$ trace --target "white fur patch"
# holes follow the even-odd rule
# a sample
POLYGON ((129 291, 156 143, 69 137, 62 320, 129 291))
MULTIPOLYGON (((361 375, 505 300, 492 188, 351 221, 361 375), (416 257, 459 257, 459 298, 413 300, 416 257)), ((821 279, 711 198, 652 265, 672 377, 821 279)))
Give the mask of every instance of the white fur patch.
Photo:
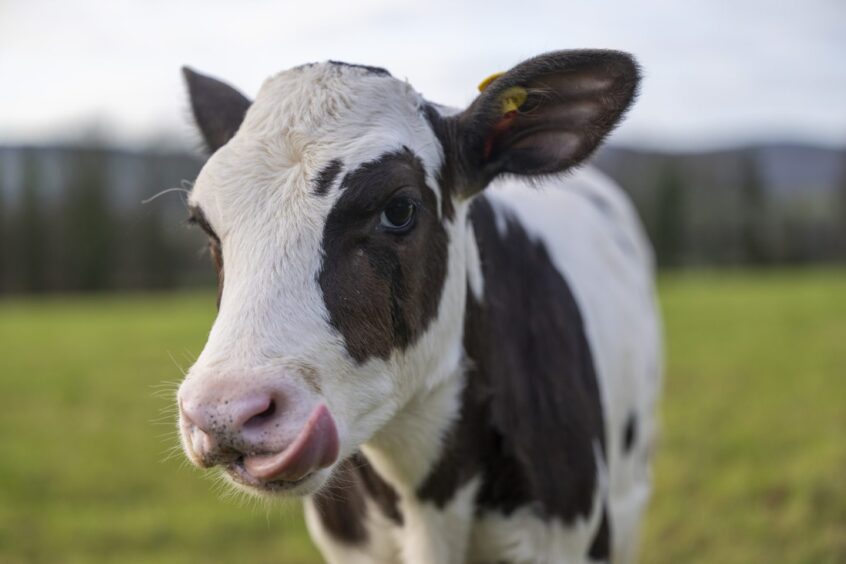
POLYGON ((461 564, 466 561, 469 537, 474 523, 475 497, 481 482, 477 477, 463 485, 444 508, 440 509, 430 502, 418 503, 410 501, 404 505, 407 515, 408 525, 403 537, 403 562, 420 563, 436 562, 446 564, 461 564))
POLYGON ((470 289, 477 302, 481 302, 484 294, 484 277, 482 271, 481 259, 479 255, 479 251, 472 226, 468 223, 466 235, 467 278, 470 289))

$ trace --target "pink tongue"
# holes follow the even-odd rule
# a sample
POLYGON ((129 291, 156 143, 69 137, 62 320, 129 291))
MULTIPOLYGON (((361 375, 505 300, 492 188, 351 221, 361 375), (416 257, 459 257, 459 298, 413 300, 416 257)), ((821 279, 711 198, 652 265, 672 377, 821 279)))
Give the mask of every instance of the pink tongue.
POLYGON ((337 459, 339 448, 339 441, 336 427, 333 418, 325 405, 321 404, 313 411, 305 425, 293 443, 278 454, 244 457, 244 466, 248 473, 258 479, 268 481, 274 480, 295 481, 318 469, 329 466, 337 459))

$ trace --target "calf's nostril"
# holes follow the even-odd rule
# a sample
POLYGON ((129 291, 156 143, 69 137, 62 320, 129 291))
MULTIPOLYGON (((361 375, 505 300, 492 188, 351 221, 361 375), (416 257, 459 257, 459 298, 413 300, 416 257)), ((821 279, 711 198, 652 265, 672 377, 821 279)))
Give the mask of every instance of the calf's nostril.
POLYGON ((194 403, 185 402, 184 404, 180 399, 179 406, 180 412, 183 422, 190 429, 199 429, 205 432, 209 422, 206 421, 200 406, 194 403))
POLYGON ((275 415, 277 408, 276 401, 271 398, 268 403, 266 408, 260 412, 253 415, 245 421, 243 425, 244 429, 258 428, 267 423, 275 415))

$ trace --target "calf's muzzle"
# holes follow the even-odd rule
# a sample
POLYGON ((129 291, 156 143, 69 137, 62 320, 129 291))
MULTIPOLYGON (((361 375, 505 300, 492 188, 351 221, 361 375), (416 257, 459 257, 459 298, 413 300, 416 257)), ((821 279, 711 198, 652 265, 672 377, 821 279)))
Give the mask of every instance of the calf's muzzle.
POLYGON ((236 380, 230 385, 223 378, 194 378, 186 379, 179 391, 180 430, 186 452, 191 460, 200 467, 224 466, 235 479, 251 486, 269 482, 294 482, 334 463, 339 454, 339 439, 335 422, 326 404, 313 394, 294 385, 278 383, 272 386, 252 387, 236 380))

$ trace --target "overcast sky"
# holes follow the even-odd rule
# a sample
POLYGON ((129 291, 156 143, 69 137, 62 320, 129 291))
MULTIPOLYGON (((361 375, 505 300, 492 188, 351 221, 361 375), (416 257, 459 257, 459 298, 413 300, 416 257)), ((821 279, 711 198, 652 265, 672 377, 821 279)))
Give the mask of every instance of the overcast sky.
POLYGON ((252 96, 268 75, 305 62, 334 59, 387 67, 395 76, 408 79, 426 98, 451 105, 464 105, 474 98, 476 84, 488 75, 544 51, 566 48, 597 47, 622 49, 636 54, 646 74, 640 100, 614 138, 619 143, 683 149, 766 140, 796 140, 846 146, 846 0, 617 0, 470 2, 371 0, 224 1, 210 0, 0 0, 0 143, 35 142, 72 139, 95 127, 111 140, 123 144, 145 144, 170 135, 179 142, 193 143, 179 70, 183 63, 223 78, 252 96))

